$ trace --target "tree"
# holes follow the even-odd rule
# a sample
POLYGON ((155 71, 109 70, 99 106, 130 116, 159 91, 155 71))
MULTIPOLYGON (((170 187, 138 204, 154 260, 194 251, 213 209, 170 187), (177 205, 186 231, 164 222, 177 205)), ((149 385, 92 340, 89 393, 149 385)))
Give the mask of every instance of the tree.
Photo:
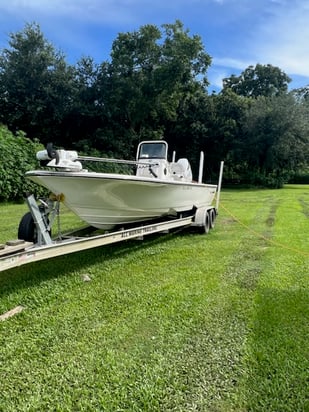
POLYGON ((223 90, 229 89, 233 90, 237 94, 243 96, 257 98, 255 97, 262 96, 269 97, 276 96, 287 93, 289 84, 291 80, 282 70, 269 64, 265 65, 258 64, 254 67, 250 66, 241 73, 240 76, 232 75, 231 77, 223 79, 223 90))
POLYGON ((99 106, 98 101, 100 92, 97 87, 97 80, 99 71, 99 67, 91 57, 83 57, 78 61, 73 70, 73 75, 72 86, 70 92, 71 96, 71 100, 68 108, 64 114, 61 126, 62 134, 65 138, 66 144, 73 146, 77 149, 89 151, 91 147, 96 145, 95 138, 95 134, 98 128, 102 126, 104 116, 99 106))
POLYGON ((199 165, 199 155, 201 150, 207 150, 207 164, 209 167, 210 153, 205 147, 210 137, 209 134, 209 127, 213 114, 213 109, 211 101, 203 88, 192 93, 188 93, 186 97, 180 102, 177 112, 177 119, 166 123, 165 130, 170 149, 177 152, 177 158, 186 157, 190 159, 193 175, 197 177, 199 165))
POLYGON ((0 125, 0 201, 15 200, 23 199, 25 193, 28 192, 38 195, 45 194, 46 190, 42 189, 35 184, 25 179, 25 172, 38 167, 39 163, 36 159, 35 155, 38 150, 42 150, 42 146, 36 141, 32 141, 24 136, 24 133, 20 132, 14 135, 8 130, 6 126, 0 125))
POLYGON ((37 24, 26 24, 24 30, 10 35, 9 48, 5 48, 0 55, 0 122, 7 124, 12 131, 24 130, 30 138, 38 138, 45 143, 55 135, 59 138, 61 122, 64 114, 68 109, 71 100, 72 70, 67 66, 63 55, 55 50, 51 44, 46 41, 37 24))
POLYGON ((309 112, 307 106, 296 101, 291 94, 270 98, 260 97, 252 101, 244 119, 242 137, 243 137, 241 154, 239 160, 241 160, 242 173, 252 184, 262 184, 275 187, 281 187, 291 173, 296 171, 306 163, 309 155, 308 146, 309 148, 309 112))
POLYGON ((291 92, 297 100, 301 101, 302 100, 308 102, 309 102, 309 85, 296 89, 293 89, 291 92))
POLYGON ((217 95, 210 96, 212 103, 214 115, 209 126, 209 137, 207 140, 207 146, 205 150, 212 155, 214 165, 218 164, 220 160, 225 160, 224 174, 226 178, 232 178, 239 173, 239 154, 241 150, 242 142, 242 129, 245 116, 251 99, 240 96, 235 93, 230 89, 226 89, 217 95))
MULTIPOLYGON (((108 126, 105 130, 117 127, 119 147, 125 144, 119 135, 124 136, 128 152, 142 138, 157 138, 163 136, 165 123, 177 120, 177 110, 187 94, 195 91, 208 82, 204 76, 210 63, 210 56, 205 52, 199 36, 190 37, 188 31, 184 29, 182 23, 176 20, 176 24, 163 25, 161 30, 153 25, 142 26, 139 30, 131 33, 121 33, 113 43, 110 63, 103 62, 97 86, 101 93, 98 103, 105 113, 108 126)), ((104 144, 109 144, 103 136, 104 144)))

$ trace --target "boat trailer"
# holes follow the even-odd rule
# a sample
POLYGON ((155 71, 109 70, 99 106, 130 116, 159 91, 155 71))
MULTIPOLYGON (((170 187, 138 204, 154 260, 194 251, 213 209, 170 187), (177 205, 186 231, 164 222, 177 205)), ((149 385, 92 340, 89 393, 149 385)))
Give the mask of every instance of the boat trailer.
MULTIPOLYGON (((53 240, 50 235, 50 225, 46 222, 38 207, 31 209, 36 227, 37 239, 36 243, 20 239, 7 242, 0 250, 0 271, 2 271, 29 263, 51 258, 75 252, 115 243, 126 240, 132 239, 141 238, 147 235, 163 232, 167 232, 173 229, 195 226, 201 232, 207 233, 213 227, 216 211, 213 207, 207 210, 198 209, 195 215, 183 217, 181 216, 174 219, 167 219, 163 221, 153 222, 139 226, 124 228, 108 233, 96 234, 97 229, 89 227, 82 228, 62 236, 58 239, 53 240), (94 230, 93 234, 90 230, 94 230)), ((34 198, 27 199, 30 203, 34 202, 34 198)))
POLYGON ((220 173, 216 197, 216 205, 203 207, 172 217, 146 222, 137 226, 126 226, 114 231, 102 233, 98 229, 88 226, 63 235, 60 230, 60 217, 59 217, 61 198, 53 198, 37 201, 33 195, 27 195, 26 200, 29 210, 23 217, 19 225, 19 239, 6 242, 0 246, 0 272, 34 262, 89 249, 132 239, 140 239, 147 235, 158 233, 166 233, 175 229, 183 229, 190 226, 200 233, 207 233, 214 227, 219 205, 223 167, 223 162, 221 162, 220 173), (58 236, 54 240, 51 236, 51 227, 58 219, 58 236))

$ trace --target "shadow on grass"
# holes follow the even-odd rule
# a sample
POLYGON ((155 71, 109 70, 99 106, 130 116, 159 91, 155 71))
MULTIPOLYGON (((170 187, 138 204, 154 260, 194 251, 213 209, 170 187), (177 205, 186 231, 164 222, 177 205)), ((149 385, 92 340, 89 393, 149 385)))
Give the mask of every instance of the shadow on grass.
MULTIPOLYGON (((27 264, 23 266, 7 270, 0 273, 0 298, 9 294, 25 288, 30 288, 48 280, 60 278, 71 274, 77 271, 80 272, 87 269, 90 266, 102 263, 102 265, 112 260, 125 256, 134 252, 143 250, 159 244, 164 244, 169 242, 176 237, 193 235, 187 230, 179 230, 166 234, 155 234, 149 235, 141 241, 132 239, 119 243, 97 247, 92 249, 86 250, 27 264)), ((200 235, 194 234, 195 237, 200 235)))

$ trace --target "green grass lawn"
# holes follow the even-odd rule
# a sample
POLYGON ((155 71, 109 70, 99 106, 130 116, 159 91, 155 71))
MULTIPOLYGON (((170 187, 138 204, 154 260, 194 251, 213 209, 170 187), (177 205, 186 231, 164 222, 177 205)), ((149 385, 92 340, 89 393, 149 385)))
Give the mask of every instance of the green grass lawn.
MULTIPOLYGON (((309 186, 291 186, 278 190, 223 190, 216 226, 207 236, 188 232, 147 237, 143 242, 133 240, 23 266, 0 274, 0 314, 20 305, 26 307, 24 311, 0 323, 0 412, 27 411, 148 411, 211 412, 280 411, 309 412, 309 295, 309 186), (84 275, 90 276, 90 281, 84 282, 84 275)), ((0 242, 16 237, 18 222, 27 208, 23 205, 1 204, 0 209, 0 242)), ((64 227, 70 228, 76 219, 66 210, 63 217, 64 227)))

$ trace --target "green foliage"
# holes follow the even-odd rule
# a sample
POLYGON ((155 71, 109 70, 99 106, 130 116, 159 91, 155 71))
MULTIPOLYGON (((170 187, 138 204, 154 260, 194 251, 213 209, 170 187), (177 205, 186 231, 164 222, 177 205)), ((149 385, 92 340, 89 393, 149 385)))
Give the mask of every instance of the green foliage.
POLYGON ((121 33, 113 43, 110 63, 105 62, 101 67, 97 88, 102 92, 98 99, 98 106, 105 108, 105 115, 108 115, 107 124, 113 130, 116 126, 117 141, 110 139, 104 139, 104 143, 108 149, 115 150, 115 144, 122 146, 126 143, 128 155, 135 148, 138 141, 146 136, 156 137, 162 133, 167 122, 178 120, 177 112, 182 102, 188 95, 192 94, 203 84, 207 83, 204 76, 210 63, 210 56, 205 52, 199 36, 190 37, 188 31, 184 29, 182 24, 177 20, 175 24, 162 25, 162 31, 152 25, 143 26, 137 31, 130 33, 121 33))
POLYGON ((224 175, 227 176, 239 168, 239 153, 241 149, 241 143, 242 129, 244 122, 243 120, 247 112, 250 103, 248 99, 242 97, 237 95, 232 91, 228 89, 223 91, 218 95, 213 95, 209 98, 212 102, 214 115, 208 123, 208 137, 204 144, 204 150, 207 156, 212 158, 213 163, 212 167, 218 166, 221 160, 225 160, 225 170, 224 175))
POLYGON ((302 167, 308 158, 309 135, 308 134, 309 129, 308 112, 307 108, 300 104, 290 95, 269 98, 260 97, 253 101, 248 110, 244 119, 243 128, 242 146, 239 159, 243 162, 242 172, 255 184, 259 182, 269 187, 281 187, 285 181, 287 181, 290 174, 302 167))
POLYGON ((37 168, 38 164, 35 157, 36 151, 41 150, 41 145, 36 141, 32 141, 26 138, 23 133, 19 133, 15 136, 4 126, 0 126, 0 200, 16 200, 21 199, 26 192, 30 192, 38 194, 42 193, 35 185, 27 181, 24 176, 25 172, 37 168))
POLYGON ((37 24, 26 24, 24 30, 10 35, 9 47, 4 49, 0 56, 0 122, 7 125, 14 132, 21 130, 27 133, 28 137, 40 139, 44 143, 48 142, 53 135, 59 135, 59 128, 72 97, 72 70, 66 65, 63 54, 55 51, 53 46, 46 40, 37 24))
POLYGON ((304 167, 304 169, 299 171, 299 172, 292 173, 289 179, 289 183, 300 184, 309 184, 309 168, 305 169, 304 167))
POLYGON ((265 65, 258 64, 254 67, 250 66, 242 72, 240 76, 233 75, 229 78, 223 79, 223 90, 227 89, 231 89, 237 94, 243 96, 257 98, 255 97, 263 96, 267 97, 278 96, 282 94, 286 94, 288 90, 288 84, 291 80, 282 70, 269 64, 265 65))
POLYGON ((98 77, 100 72, 99 67, 90 57, 84 57, 78 61, 74 68, 69 68, 72 72, 71 88, 68 92, 68 101, 63 111, 60 127, 60 134, 56 137, 53 133, 53 142, 59 145, 65 145, 65 148, 72 147, 79 150, 80 147, 98 148, 103 147, 99 145, 98 137, 100 128, 107 119, 101 109, 99 102, 99 98, 102 93, 98 86, 98 77))
POLYGON ((293 89, 291 93, 295 96, 295 98, 299 100, 304 100, 308 105, 309 101, 309 85, 306 85, 308 86, 297 88, 299 89, 293 89))

